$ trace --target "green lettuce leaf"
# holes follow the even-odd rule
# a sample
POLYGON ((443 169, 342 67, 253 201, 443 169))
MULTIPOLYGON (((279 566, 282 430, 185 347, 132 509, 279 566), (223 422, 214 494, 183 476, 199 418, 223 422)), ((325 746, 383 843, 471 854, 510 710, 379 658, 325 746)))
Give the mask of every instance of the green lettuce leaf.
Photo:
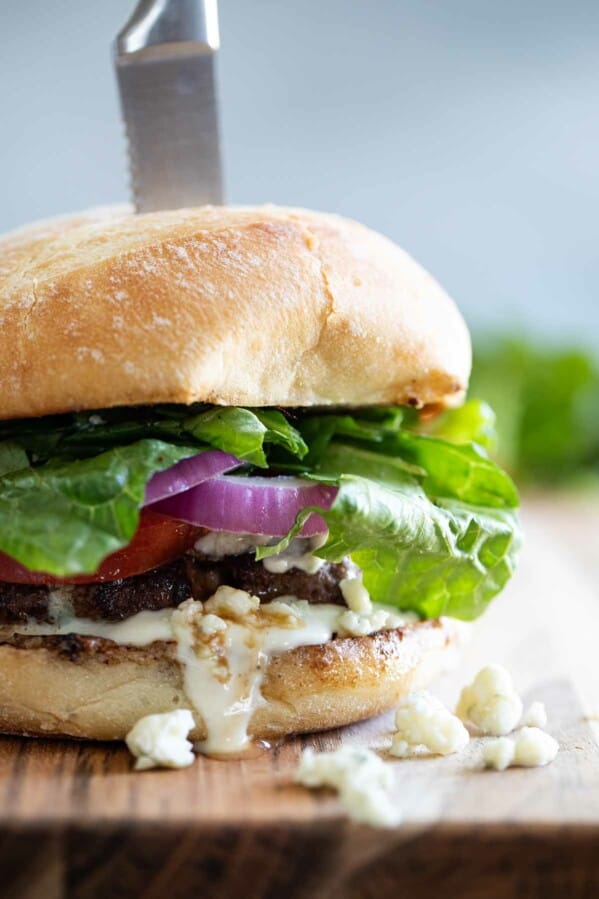
POLYGON ((518 493, 511 478, 491 460, 477 444, 457 445, 444 440, 422 436, 402 434, 395 440, 404 457, 425 471, 424 486, 430 495, 449 497, 473 504, 501 508, 516 508, 519 503, 518 493))
POLYGON ((29 467, 29 460, 27 454, 24 449, 14 442, 10 441, 3 441, 0 445, 0 477, 12 472, 16 471, 29 467))
POLYGON ((513 572, 519 545, 515 515, 512 511, 469 506, 448 500, 433 502, 416 483, 406 484, 379 483, 356 477, 343 476, 340 480, 340 490, 332 509, 324 516, 330 531, 330 540, 321 552, 324 558, 338 561, 348 552, 363 571, 364 582, 373 599, 417 612, 424 618, 446 615, 468 620, 478 617, 492 598, 501 590, 513 572))
POLYGON ((363 409, 346 414, 326 413, 316 416, 308 416, 302 419, 298 426, 302 436, 309 447, 309 451, 304 460, 307 470, 318 465, 326 452, 333 438, 342 438, 350 442, 380 443, 386 438, 399 433, 405 414, 414 410, 405 410, 400 407, 379 407, 371 409, 363 409))
POLYGON ((185 421, 185 428, 200 442, 230 453, 259 467, 267 467, 264 444, 268 429, 251 410, 233 407, 221 408, 217 407, 185 421))
POLYGON ((223 450, 259 467, 267 467, 270 446, 282 447, 290 455, 301 459, 309 450, 301 436, 280 411, 272 409, 248 409, 233 407, 207 407, 204 403, 189 407, 173 406, 156 406, 102 410, 94 412, 27 420, 0 422, 0 448, 3 440, 26 451, 35 465, 58 459, 79 459, 94 456, 118 446, 125 446, 142 439, 157 439, 180 445, 196 445, 200 451, 209 447, 223 450))
POLYGON ((320 464, 317 477, 340 489, 330 510, 303 510, 289 534, 275 547, 258 547, 256 558, 264 558, 283 549, 300 531, 311 511, 317 511, 326 521, 330 534, 326 544, 315 553, 334 563, 349 554, 363 570, 365 584, 373 599, 417 612, 424 617, 447 615, 468 620, 476 618, 512 575, 521 541, 517 512, 517 493, 510 479, 472 446, 456 447, 442 441, 409 435, 410 455, 424 465, 419 476, 398 456, 384 455, 373 446, 367 448, 331 443, 320 464))
POLYGON ((217 407, 185 421, 183 428, 199 441, 232 454, 245 461, 261 468, 268 467, 266 452, 266 445, 270 444, 284 448, 288 453, 301 459, 308 452, 308 448, 298 431, 290 424, 281 412, 271 409, 252 410, 234 407, 217 407))
POLYGON ((448 410, 429 420, 422 421, 418 415, 415 420, 413 427, 418 433, 440 438, 453 443, 462 444, 473 442, 489 451, 495 450, 497 445, 496 418, 494 411, 485 401, 469 399, 462 406, 448 410))
POLYGON ((80 461, 52 464, 39 468, 29 468, 7 474, 0 479, 0 550, 30 568, 63 577, 94 572, 105 557, 128 544, 136 531, 147 482, 152 475, 197 452, 195 448, 173 446, 161 441, 145 440, 128 446, 115 448, 96 457, 80 461))

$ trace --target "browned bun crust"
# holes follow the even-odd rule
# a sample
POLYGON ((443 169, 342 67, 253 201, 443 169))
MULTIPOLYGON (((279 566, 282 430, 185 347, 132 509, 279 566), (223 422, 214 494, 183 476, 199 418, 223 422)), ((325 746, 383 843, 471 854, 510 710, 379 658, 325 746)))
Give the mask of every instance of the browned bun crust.
MULTIPOLYGON (((123 739, 134 724, 144 715, 192 707, 184 691, 180 667, 176 661, 173 644, 157 642, 146 648, 120 646, 106 639, 72 636, 64 637, 15 637, 0 646, 0 733, 42 736, 59 736, 103 740, 123 739)), ((321 645, 300 647, 271 657, 261 689, 266 703, 255 711, 248 731, 256 739, 278 738, 291 733, 315 731, 347 724, 384 712, 409 690, 425 686, 446 665, 448 652, 459 643, 459 634, 454 622, 443 619, 360 637, 337 639, 321 645)), ((192 738, 205 739, 203 724, 196 714, 197 727, 192 738)))
POLYGON ((464 396, 471 359, 468 331, 454 303, 421 267, 390 241, 358 224, 333 215, 267 206, 255 208, 207 207, 134 216, 122 209, 93 211, 21 229, 0 239, 0 418, 27 417, 74 410, 160 402, 300 406, 326 404, 349 405, 379 404, 454 405, 464 396))

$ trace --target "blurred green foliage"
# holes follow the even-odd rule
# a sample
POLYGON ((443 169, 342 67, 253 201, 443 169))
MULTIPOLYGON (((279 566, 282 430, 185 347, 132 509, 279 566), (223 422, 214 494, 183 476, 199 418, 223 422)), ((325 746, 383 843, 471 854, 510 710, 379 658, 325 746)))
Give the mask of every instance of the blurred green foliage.
POLYGON ((559 484, 599 476, 599 362, 587 351, 575 348, 545 346, 529 339, 517 337, 501 337, 475 343, 474 363, 469 396, 474 399, 483 399, 494 411, 496 416, 497 446, 492 452, 500 463, 523 484, 559 484))

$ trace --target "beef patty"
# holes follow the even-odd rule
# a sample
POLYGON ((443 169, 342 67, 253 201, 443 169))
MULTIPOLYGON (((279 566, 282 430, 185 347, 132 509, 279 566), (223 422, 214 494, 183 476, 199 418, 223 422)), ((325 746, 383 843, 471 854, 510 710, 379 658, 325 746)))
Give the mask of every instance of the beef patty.
POLYGON ((295 568, 283 574, 270 573, 250 554, 225 557, 218 561, 207 561, 188 555, 164 566, 137 576, 110 582, 60 587, 35 586, 0 582, 0 624, 24 623, 30 619, 45 622, 51 620, 50 606, 52 595, 71 604, 75 616, 97 620, 122 620, 144 610, 153 611, 176 606, 191 596, 200 601, 208 599, 220 585, 226 585, 247 591, 267 602, 281 595, 293 595, 313 603, 345 604, 338 583, 357 570, 349 558, 338 564, 326 563, 314 574, 308 574, 295 568))

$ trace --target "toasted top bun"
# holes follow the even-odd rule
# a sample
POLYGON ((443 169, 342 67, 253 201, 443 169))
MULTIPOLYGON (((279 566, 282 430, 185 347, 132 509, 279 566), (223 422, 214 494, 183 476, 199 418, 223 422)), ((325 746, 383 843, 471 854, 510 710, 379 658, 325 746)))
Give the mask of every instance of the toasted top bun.
POLYGON ((161 402, 291 406, 392 404, 453 406, 464 396, 472 357, 467 329, 453 302, 422 268, 389 240, 351 221, 333 215, 269 206, 253 208, 208 207, 135 215, 121 206, 39 223, 0 239, 0 418, 25 417, 85 409, 161 402))

